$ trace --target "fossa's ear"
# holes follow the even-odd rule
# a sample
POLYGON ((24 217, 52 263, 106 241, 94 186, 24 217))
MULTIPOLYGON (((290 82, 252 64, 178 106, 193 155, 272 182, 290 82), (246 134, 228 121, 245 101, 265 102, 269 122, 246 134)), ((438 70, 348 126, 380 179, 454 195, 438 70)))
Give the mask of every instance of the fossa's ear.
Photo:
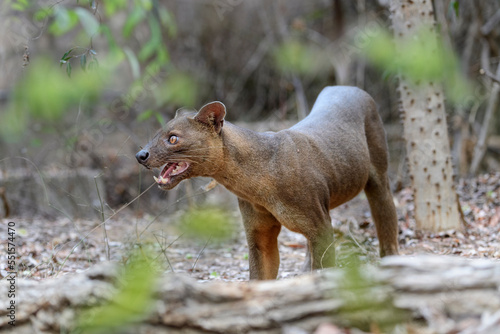
POLYGON ((222 130, 224 119, 226 113, 226 109, 223 103, 216 101, 207 104, 202 107, 194 117, 197 121, 207 125, 213 127, 216 133, 219 134, 222 130))

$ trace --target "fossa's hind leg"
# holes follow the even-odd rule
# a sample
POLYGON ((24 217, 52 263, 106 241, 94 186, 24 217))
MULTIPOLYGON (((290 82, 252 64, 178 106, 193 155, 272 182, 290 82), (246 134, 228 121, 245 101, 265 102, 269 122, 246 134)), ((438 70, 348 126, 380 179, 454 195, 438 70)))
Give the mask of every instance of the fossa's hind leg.
POLYGON ((387 175, 385 173, 382 175, 371 175, 365 188, 365 192, 368 199, 373 219, 375 223, 380 247, 380 256, 394 255, 398 255, 398 231, 397 214, 390 189, 387 175))
POLYGON ((380 255, 383 256, 398 254, 398 228, 397 215, 390 188, 387 174, 388 164, 388 151, 385 133, 380 117, 375 108, 369 111, 365 121, 365 130, 370 156, 370 170, 369 179, 365 187, 365 192, 368 199, 372 215, 376 226, 380 247, 380 255))

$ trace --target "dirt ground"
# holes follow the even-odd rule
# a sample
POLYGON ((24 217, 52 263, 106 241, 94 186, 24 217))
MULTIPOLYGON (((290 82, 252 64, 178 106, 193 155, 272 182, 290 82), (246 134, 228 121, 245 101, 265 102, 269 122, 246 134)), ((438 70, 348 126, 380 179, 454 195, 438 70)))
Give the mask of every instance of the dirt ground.
MULTIPOLYGON (((213 242, 208 236, 205 240, 193 241, 181 235, 178 228, 179 212, 166 216, 153 216, 126 208, 116 214, 105 223, 105 231, 99 221, 60 219, 50 220, 39 218, 17 220, 15 216, 1 221, 2 243, 7 243, 7 222, 14 222, 16 231, 16 248, 19 277, 38 280, 50 277, 83 271, 96 263, 107 260, 108 256, 113 261, 125 263, 132 249, 141 249, 154 255, 161 270, 186 274, 201 281, 214 280, 235 281, 248 280, 248 253, 239 213, 235 207, 230 213, 235 231, 230 239, 220 243, 213 242)), ((473 258, 487 258, 500 260, 500 172, 483 175, 475 179, 461 180, 458 189, 466 224, 462 231, 448 231, 437 234, 416 233, 413 211, 412 192, 405 188, 394 196, 399 218, 401 254, 408 256, 425 253, 455 255, 473 258)), ((347 265, 353 258, 352 253, 357 260, 375 262, 379 259, 377 254, 378 242, 365 195, 361 193, 357 198, 332 211, 332 222, 337 234, 336 242, 337 258, 340 266, 347 265)), ((306 242, 302 236, 283 229, 279 239, 281 260, 279 280, 300 274, 306 251, 306 242)), ((6 257, 2 251, 0 258, 0 279, 7 275, 6 257)))

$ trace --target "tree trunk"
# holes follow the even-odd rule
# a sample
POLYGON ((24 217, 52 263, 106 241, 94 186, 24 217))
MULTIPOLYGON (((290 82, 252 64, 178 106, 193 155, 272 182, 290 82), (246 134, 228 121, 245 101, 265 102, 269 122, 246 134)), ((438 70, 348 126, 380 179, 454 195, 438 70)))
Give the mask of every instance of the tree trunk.
MULTIPOLYGON (((416 257, 389 257, 382 260, 381 266, 366 265, 357 269, 331 269, 285 280, 244 283, 240 282, 228 283, 221 282, 199 283, 189 277, 178 275, 168 275, 159 279, 151 305, 151 311, 142 323, 127 326, 121 333, 313 333, 321 324, 332 323, 338 326, 353 327, 377 332, 390 333, 388 325, 399 323, 399 329, 406 329, 406 333, 500 333, 500 262, 441 256, 420 256, 416 257)), ((80 310, 117 300, 113 296, 121 282, 116 265, 107 263, 98 265, 83 273, 38 282, 19 279, 16 288, 16 327, 8 325, 7 309, 11 303, 6 294, 11 284, 4 279, 0 285, 0 333, 66 333, 72 330, 80 310)))
MULTIPOLYGON (((415 84, 408 78, 400 75, 399 82, 400 104, 404 128, 410 176, 414 193, 416 223, 419 229, 437 232, 449 229, 461 229, 462 225, 457 194, 455 188, 452 162, 447 127, 443 89, 439 82, 422 82, 415 84)), ((413 38, 425 27, 429 27, 434 31, 435 19, 434 21, 432 2, 423 0, 391 0, 391 11, 396 47, 402 47, 401 41, 413 38)), ((431 43, 437 47, 437 39, 433 38, 425 43, 431 43)))

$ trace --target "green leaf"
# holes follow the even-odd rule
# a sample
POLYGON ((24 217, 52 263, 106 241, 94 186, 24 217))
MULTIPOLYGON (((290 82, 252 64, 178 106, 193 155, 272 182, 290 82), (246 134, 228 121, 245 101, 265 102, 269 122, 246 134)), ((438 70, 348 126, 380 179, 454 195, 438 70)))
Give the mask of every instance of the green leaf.
POLYGON ((156 111, 155 116, 160 125, 163 126, 165 123, 166 125, 165 117, 164 119, 163 115, 158 112, 157 113, 156 111))
POLYGON ((132 13, 130 14, 125 23, 122 32, 124 37, 128 38, 131 34, 135 27, 145 18, 146 14, 144 10, 136 7, 132 13))
POLYGON ((71 73, 72 69, 71 63, 68 61, 66 64, 66 70, 68 77, 71 77, 71 73))
POLYGON ((158 49, 157 50, 156 56, 156 60, 155 60, 159 66, 161 66, 166 64, 170 61, 169 54, 167 49, 164 45, 160 45, 158 49))
POLYGON ((459 2, 456 0, 450 2, 450 9, 451 7, 454 11, 457 18, 459 17, 459 2))
POLYGON ((177 26, 175 22, 174 18, 166 8, 162 7, 159 10, 160 22, 161 22, 163 26, 167 27, 167 29, 169 37, 173 37, 176 36, 177 32, 177 26))
POLYGON ((140 51, 138 56, 141 61, 145 61, 153 55, 156 50, 158 46, 158 44, 155 40, 151 39, 140 51))
POLYGON ((53 15, 54 13, 53 7, 48 7, 50 8, 42 8, 36 11, 33 17, 37 22, 41 22, 53 15))
POLYGON ((88 66, 88 70, 90 71, 95 70, 99 67, 99 63, 97 59, 98 58, 92 57, 92 59, 89 63, 88 66))
POLYGON ((146 11, 150 11, 153 7, 153 5, 152 0, 139 0, 139 2, 146 11))
POLYGON ((54 9, 54 14, 55 18, 53 23, 49 27, 49 32, 56 36, 60 36, 68 32, 75 27, 78 22, 78 17, 74 10, 68 10, 62 6, 56 6, 54 9))
POLYGON ((137 116, 137 121, 142 122, 152 117, 154 112, 153 110, 148 110, 144 111, 137 116))
MULTIPOLYGON (((101 25, 100 30, 104 36, 106 36, 107 39, 110 52, 114 58, 122 53, 122 49, 121 48, 117 43, 110 28, 109 27, 105 25, 101 25)), ((117 60, 115 58, 115 60, 118 64, 122 59, 117 60)), ((91 52, 91 53, 96 51, 93 50, 89 51, 91 52)))
POLYGON ((89 37, 91 37, 97 33, 100 25, 95 16, 85 9, 81 7, 77 7, 74 11, 78 17, 84 29, 89 37))
POLYGON ((155 51, 163 45, 162 37, 161 32, 161 28, 157 20, 151 17, 148 21, 150 29, 151 34, 151 38, 141 50, 138 56, 139 60, 144 61, 153 55, 155 51))
POLYGON ((62 57, 60 61, 60 65, 61 67, 63 63, 64 65, 69 59, 73 57, 72 55, 71 57, 71 53, 77 48, 72 48, 66 52, 62 57))
POLYGON ((80 58, 80 65, 82 69, 83 70, 85 71, 86 70, 87 58, 85 54, 83 54, 80 58))
POLYGON ((131 70, 132 70, 132 74, 134 79, 139 79, 140 75, 140 65, 138 60, 134 52, 129 48, 124 46, 123 50, 130 64, 131 70))
POLYGON ((114 0, 112 1, 106 1, 102 3, 104 6, 106 14, 109 17, 113 16, 118 10, 122 9, 127 7, 127 0, 114 0))
POLYGON ((18 0, 11 4, 11 8, 14 10, 20 11, 24 11, 29 8, 30 4, 29 4, 28 0, 18 0))
POLYGON ((156 273, 150 265, 151 260, 138 252, 131 257, 131 261, 126 265, 123 277, 120 277, 121 286, 113 297, 107 304, 94 307, 82 313, 78 321, 80 329, 75 332, 90 333, 118 333, 128 326, 132 323, 140 321, 148 314, 153 304, 153 296, 155 287, 156 273))

